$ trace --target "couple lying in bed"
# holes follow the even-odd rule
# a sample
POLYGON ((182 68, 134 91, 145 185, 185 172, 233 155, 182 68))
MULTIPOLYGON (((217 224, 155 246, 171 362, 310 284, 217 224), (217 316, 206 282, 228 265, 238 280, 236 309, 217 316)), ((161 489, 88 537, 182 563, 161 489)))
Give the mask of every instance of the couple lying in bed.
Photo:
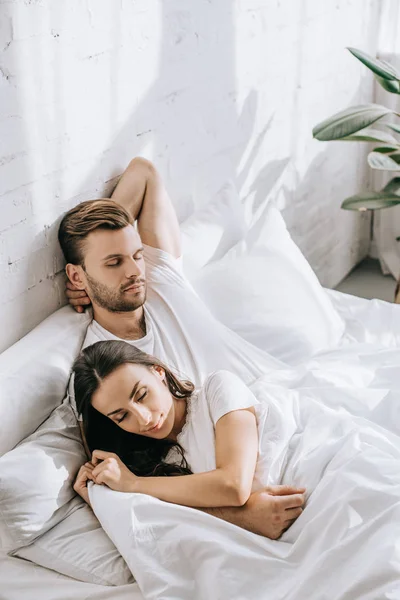
POLYGON ((88 479, 121 491, 138 491, 171 502, 195 507, 251 531, 275 539, 300 515, 304 501, 304 489, 290 486, 266 486, 262 477, 257 479, 257 466, 263 457, 263 433, 267 407, 260 404, 247 387, 263 375, 284 369, 285 365, 243 340, 216 320, 196 295, 182 274, 179 225, 171 202, 153 165, 144 159, 136 158, 129 165, 110 199, 82 202, 65 215, 59 228, 59 240, 67 262, 67 294, 72 305, 81 313, 86 305, 92 304, 93 317, 84 342, 84 350, 75 365, 75 385, 72 377, 69 390, 72 405, 83 425, 82 432, 91 461, 81 467, 74 488, 88 502, 86 486, 88 479), (150 477, 167 474, 184 476, 169 479, 150 477))

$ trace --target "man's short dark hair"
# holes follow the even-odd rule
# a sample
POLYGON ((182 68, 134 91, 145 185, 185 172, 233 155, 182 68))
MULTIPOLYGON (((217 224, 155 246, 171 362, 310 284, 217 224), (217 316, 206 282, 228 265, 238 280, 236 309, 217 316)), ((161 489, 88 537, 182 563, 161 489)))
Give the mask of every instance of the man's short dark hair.
POLYGON ((133 218, 125 209, 114 201, 109 199, 98 199, 82 202, 70 210, 66 213, 61 222, 58 233, 58 239, 67 263, 84 266, 84 241, 91 232, 99 229, 118 230, 133 224, 133 218))

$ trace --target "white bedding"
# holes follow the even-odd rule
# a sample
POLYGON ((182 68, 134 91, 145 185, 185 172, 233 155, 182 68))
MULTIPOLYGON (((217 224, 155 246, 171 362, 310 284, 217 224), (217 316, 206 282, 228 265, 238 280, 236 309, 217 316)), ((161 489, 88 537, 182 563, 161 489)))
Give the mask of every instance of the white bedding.
POLYGON ((142 600, 143 597, 136 583, 123 586, 115 587, 84 583, 49 570, 22 559, 11 557, 0 553, 0 600, 142 600))
POLYGON ((287 483, 307 487, 307 505, 302 515, 281 539, 273 542, 212 518, 202 512, 158 501, 142 495, 117 493, 105 487, 90 484, 89 493, 96 515, 132 571, 146 599, 171 600, 193 598, 200 600, 224 598, 255 600, 267 598, 293 600, 319 600, 400 598, 400 542, 395 552, 400 535, 400 438, 363 419, 329 409, 315 399, 309 390, 293 390, 273 386, 263 377, 251 387, 259 401, 269 402, 269 395, 278 404, 286 423, 294 417, 297 423, 296 432, 287 439, 286 461, 281 455, 272 460, 270 484, 287 483))
MULTIPOLYGON (((153 579, 149 576, 143 584, 146 572, 134 573, 144 587, 145 597, 170 598, 227 598, 308 598, 339 598, 344 600, 388 598, 394 600, 400 598, 400 590, 395 588, 394 577, 399 580, 400 548, 394 552, 393 539, 400 539, 398 506, 377 506, 374 499, 374 485, 386 486, 389 478, 397 482, 391 489, 400 498, 398 467, 394 470, 392 459, 387 461, 375 450, 355 452, 360 441, 354 438, 341 447, 339 438, 339 459, 353 453, 353 458, 344 464, 337 482, 329 479, 329 469, 325 472, 318 492, 313 495, 303 515, 279 543, 263 539, 193 510, 136 497, 132 512, 132 497, 99 488, 100 499, 96 508, 106 530, 113 538, 115 525, 107 523, 110 514, 114 523, 134 514, 136 531, 141 533, 142 555, 132 553, 127 539, 113 540, 134 570, 133 560, 149 561, 147 567, 153 575, 160 556, 167 556, 168 560, 153 579), (153 596, 153 588, 177 570, 175 585, 189 585, 182 566, 201 586, 201 595, 194 596, 189 587, 183 596, 173 592, 173 588, 153 596), (176 545, 176 538, 180 542, 182 561, 174 563, 177 553, 167 552, 170 542, 176 545), (255 593, 240 592, 242 570, 255 593), (216 580, 231 590, 227 596, 216 596, 216 580), (108 513, 100 515, 102 498, 107 494, 108 513), (335 493, 335 504, 329 492, 332 488, 335 493), (286 574, 279 583, 278 573, 286 574), (159 510, 152 510, 155 502, 159 510), (155 530, 158 542, 154 543, 155 530)), ((290 371, 279 383, 288 388, 298 389, 303 398, 320 401, 339 410, 364 417, 400 435, 400 307, 380 301, 369 301, 329 291, 330 296, 346 323, 346 333, 340 346, 335 350, 319 354, 302 366, 290 371)), ((142 598, 136 584, 115 588, 78 582, 19 559, 0 556, 0 597, 9 600, 107 599, 142 598)), ((303 453, 296 470, 298 478, 308 466, 303 453)), ((391 444, 396 447, 399 441, 393 435, 391 444)), ((286 473, 284 481, 295 483, 286 473)))

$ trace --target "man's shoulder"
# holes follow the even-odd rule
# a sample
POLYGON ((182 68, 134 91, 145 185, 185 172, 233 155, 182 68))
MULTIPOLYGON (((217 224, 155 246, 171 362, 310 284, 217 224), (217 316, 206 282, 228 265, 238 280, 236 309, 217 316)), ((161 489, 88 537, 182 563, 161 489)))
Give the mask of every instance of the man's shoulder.
POLYGON ((144 256, 146 267, 146 276, 150 284, 151 283, 177 283, 181 284, 184 278, 183 275, 183 267, 182 256, 177 258, 163 250, 146 245, 143 245, 144 249, 144 256))

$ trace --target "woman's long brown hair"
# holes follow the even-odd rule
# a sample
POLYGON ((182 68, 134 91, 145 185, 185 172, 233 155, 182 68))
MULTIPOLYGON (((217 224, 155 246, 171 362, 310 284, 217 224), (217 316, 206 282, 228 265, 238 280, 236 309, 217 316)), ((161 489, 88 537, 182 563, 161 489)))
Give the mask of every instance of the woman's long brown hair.
POLYGON ((194 385, 189 381, 180 380, 169 368, 156 358, 141 351, 132 345, 122 341, 101 341, 85 348, 73 364, 75 397, 78 413, 82 415, 84 433, 90 452, 97 449, 116 453, 131 471, 137 476, 164 476, 190 474, 190 469, 183 454, 182 447, 176 442, 164 439, 156 439, 127 432, 94 408, 91 403, 94 394, 101 384, 102 380, 122 365, 130 363, 144 366, 148 368, 156 366, 160 367, 165 371, 167 387, 176 398, 190 398, 194 390, 194 385), (175 464, 167 463, 164 459, 173 446, 177 449, 180 460, 175 464))

